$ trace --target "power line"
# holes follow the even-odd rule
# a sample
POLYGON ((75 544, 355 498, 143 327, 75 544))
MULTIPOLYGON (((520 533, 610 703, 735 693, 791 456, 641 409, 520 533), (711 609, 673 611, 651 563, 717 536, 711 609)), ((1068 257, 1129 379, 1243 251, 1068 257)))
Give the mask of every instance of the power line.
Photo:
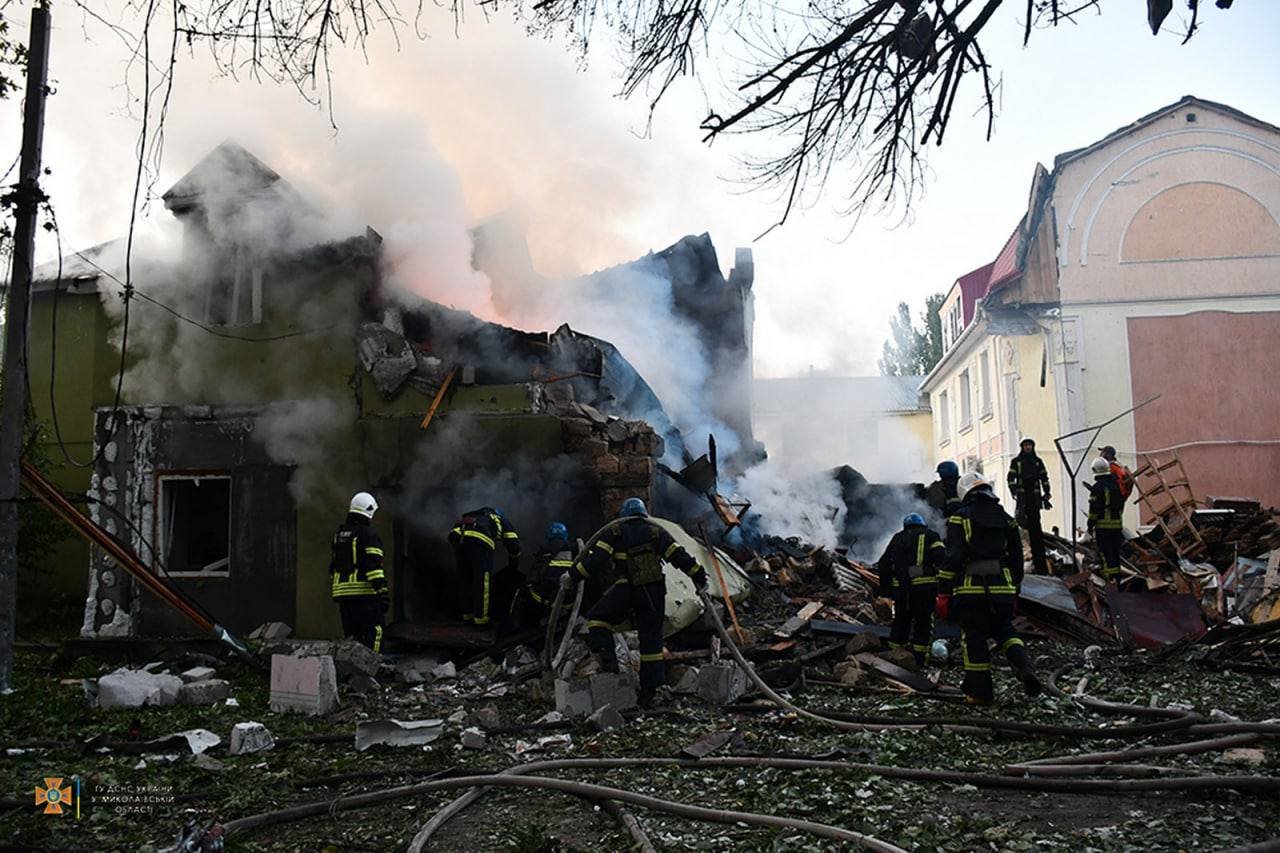
MULTIPOLYGON (((174 308, 140 290, 135 285, 134 295, 164 310, 178 319, 217 337, 233 340, 256 343, 278 341, 306 335, 329 331, 342 325, 336 322, 325 326, 266 336, 252 336, 230 333, 186 316, 174 308)), ((82 253, 73 249, 73 254, 92 266, 104 275, 122 285, 124 284, 119 278, 82 253)))

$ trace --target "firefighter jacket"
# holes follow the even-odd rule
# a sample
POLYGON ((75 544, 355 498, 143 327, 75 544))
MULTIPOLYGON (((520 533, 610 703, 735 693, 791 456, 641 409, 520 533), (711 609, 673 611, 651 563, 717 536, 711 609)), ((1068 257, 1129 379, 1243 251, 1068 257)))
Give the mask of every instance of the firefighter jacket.
POLYGON ((934 509, 945 516, 949 516, 961 503, 957 493, 958 477, 953 478, 949 477, 936 480, 927 487, 925 493, 926 502, 934 509))
POLYGON ((894 535, 877 564, 880 580, 880 595, 888 596, 901 587, 922 587, 934 585, 937 580, 937 570, 943 564, 945 547, 939 535, 929 528, 919 525, 910 525, 894 535))
POLYGON ((1090 530, 1120 530, 1122 526, 1122 515, 1125 501, 1115 476, 1111 474, 1097 476, 1090 492, 1088 526, 1090 530))
POLYGON ((548 548, 535 553, 527 584, 529 595, 538 604, 548 606, 553 603, 562 576, 571 569, 578 554, 578 544, 563 539, 548 540, 548 548))
POLYGON ((662 562, 668 562, 685 573, 700 587, 705 583, 705 573, 702 566, 663 528, 645 516, 628 519, 605 531, 578 562, 577 569, 582 578, 587 578, 612 563, 617 579, 614 584, 624 583, 639 586, 664 581, 662 562))
POLYGON ((520 543, 518 535, 507 520, 493 509, 486 507, 465 513, 449 533, 449 541, 455 548, 461 546, 464 541, 471 540, 481 543, 491 550, 495 550, 500 542, 507 552, 511 561, 516 561, 520 554, 520 543))
POLYGON ((1041 500, 1050 496, 1050 486, 1046 468, 1042 459, 1035 452, 1021 453, 1013 459, 1007 476, 1007 483, 1011 493, 1017 502, 1028 501, 1038 507, 1041 500))
POLYGON ((387 587, 383 565, 384 552, 381 539, 371 526, 369 519, 355 513, 350 513, 345 523, 337 529, 332 541, 329 569, 331 577, 331 597, 336 600, 360 597, 369 597, 385 595, 387 587))
POLYGON ((945 566, 938 574, 938 593, 963 597, 973 595, 1015 596, 1023 578, 1023 557, 1021 536, 1016 522, 1006 513, 993 493, 987 488, 973 489, 947 522, 945 566))

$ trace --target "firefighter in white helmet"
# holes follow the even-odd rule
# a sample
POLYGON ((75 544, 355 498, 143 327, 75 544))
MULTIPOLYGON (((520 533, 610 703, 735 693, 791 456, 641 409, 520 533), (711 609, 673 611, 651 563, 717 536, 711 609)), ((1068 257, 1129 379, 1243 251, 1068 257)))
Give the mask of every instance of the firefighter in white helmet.
POLYGON ((1105 458, 1099 457, 1093 460, 1091 468, 1095 481, 1090 490, 1089 509, 1087 527, 1093 535, 1101 557, 1103 579, 1110 583, 1117 583, 1121 572, 1120 556, 1123 543, 1122 521, 1124 504, 1124 498, 1110 462, 1105 458))
POLYGON ((1005 654, 1029 695, 1038 694, 1042 688, 1022 641, 1013 629, 1015 602, 1023 575, 1022 543, 1016 522, 1005 512, 988 482, 972 471, 961 478, 956 491, 962 502, 947 520, 945 565, 938 575, 936 614, 945 621, 953 615, 960 624, 965 674, 962 689, 971 704, 990 705, 994 699, 989 641, 993 640, 1005 654))
POLYGON ((384 615, 388 606, 388 591, 383 565, 383 543, 370 524, 379 504, 369 492, 359 492, 351 500, 346 519, 333 536, 329 569, 331 577, 331 596, 339 608, 344 634, 380 653, 382 645, 384 615))

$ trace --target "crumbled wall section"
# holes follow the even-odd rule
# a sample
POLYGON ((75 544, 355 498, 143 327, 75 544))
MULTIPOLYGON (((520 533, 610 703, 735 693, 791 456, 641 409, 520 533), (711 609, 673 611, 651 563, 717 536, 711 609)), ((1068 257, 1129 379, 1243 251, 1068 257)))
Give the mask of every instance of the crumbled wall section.
MULTIPOLYGON (((121 410, 117 415, 120 420, 118 429, 111 429, 111 410, 97 412, 96 444, 103 450, 97 456, 88 497, 90 518, 126 545, 146 563, 150 556, 141 531, 149 530, 154 516, 150 494, 146 487, 151 481, 151 423, 161 414, 159 408, 121 410)), ((81 634, 84 638, 136 636, 141 600, 136 580, 115 565, 99 547, 93 546, 90 553, 89 582, 81 634)))
POLYGON ((606 416, 589 406, 569 403, 560 409, 562 439, 565 449, 582 457, 588 476, 598 488, 602 516, 606 519, 616 517, 623 501, 636 495, 652 505, 656 461, 664 453, 664 443, 649 424, 642 421, 628 421, 606 416))

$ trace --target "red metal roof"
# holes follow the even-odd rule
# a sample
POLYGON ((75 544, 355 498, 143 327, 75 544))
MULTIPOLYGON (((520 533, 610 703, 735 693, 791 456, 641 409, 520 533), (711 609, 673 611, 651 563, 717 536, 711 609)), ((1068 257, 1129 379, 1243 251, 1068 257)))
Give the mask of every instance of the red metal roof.
POLYGON ((960 277, 956 282, 961 290, 962 312, 963 327, 967 328, 974 318, 977 302, 987 294, 994 262, 985 265, 960 277))
POLYGON ((1008 239, 993 263, 989 283, 984 295, 1002 287, 1018 277, 1022 273, 1017 264, 1017 252, 1020 240, 1021 224, 1017 227, 1008 239))

